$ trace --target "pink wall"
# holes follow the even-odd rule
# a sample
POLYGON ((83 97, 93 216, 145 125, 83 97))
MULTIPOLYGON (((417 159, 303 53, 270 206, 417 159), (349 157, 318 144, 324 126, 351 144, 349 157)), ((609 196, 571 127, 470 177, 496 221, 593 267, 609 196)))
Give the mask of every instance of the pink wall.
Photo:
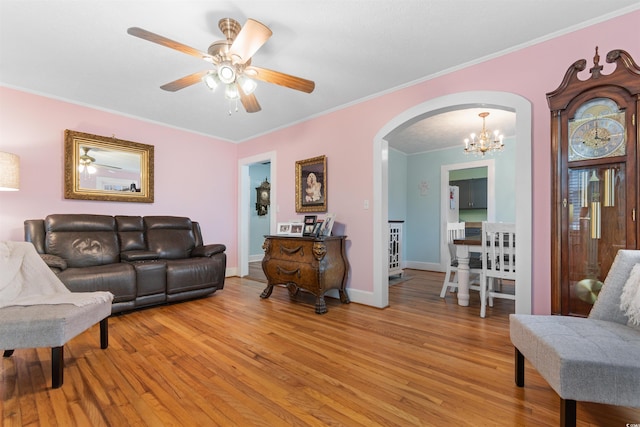
POLYGON ((0 87, 0 150, 19 154, 21 161, 21 184, 19 192, 0 192, 0 240, 23 240, 23 220, 34 218, 42 218, 51 213, 83 213, 117 215, 168 215, 187 216, 200 223, 205 243, 223 243, 227 245, 228 265, 234 267, 237 263, 236 225, 237 221, 236 145, 186 132, 48 98, 0 87), (153 145, 155 158, 155 200, 154 204, 69 200, 63 198, 63 145, 65 129, 106 136, 153 145))
MULTIPOLYGON (((185 215, 201 222, 206 242, 223 242, 228 246, 229 268, 237 267, 237 160, 270 151, 277 151, 278 212, 276 220, 283 221, 295 217, 294 186, 295 161, 325 154, 328 159, 329 211, 337 213, 337 221, 346 225, 345 232, 349 237, 348 249, 352 272, 349 286, 353 289, 372 290, 372 245, 373 211, 363 209, 364 200, 374 201, 379 195, 373 194, 373 138, 384 125, 404 111, 433 98, 464 91, 491 90, 515 93, 531 100, 533 113, 533 271, 534 313, 547 313, 550 309, 550 178, 549 113, 545 94, 558 86, 568 67, 577 59, 586 58, 590 64, 597 44, 603 61, 607 52, 613 49, 625 49, 636 59, 640 58, 640 10, 615 19, 400 90, 237 145, 100 111, 0 87, 0 149, 21 155, 21 190, 17 192, 0 192, 0 239, 22 240, 22 221, 28 218, 40 218, 49 213, 95 213, 145 215, 150 214, 185 215), (74 201, 63 199, 63 129, 69 129, 155 145, 155 204, 74 201)), ((605 64, 605 74, 612 68, 605 64)))
MULTIPOLYGON (((350 287, 363 290, 372 290, 372 210, 363 210, 363 200, 380 196, 372 193, 373 178, 372 155, 373 138, 384 125, 401 113, 428 100, 452 93, 479 90, 491 90, 515 93, 532 102, 533 222, 533 311, 540 314, 550 312, 550 139, 550 114, 546 100, 546 93, 556 89, 568 68, 574 61, 585 58, 591 65, 595 46, 600 46, 601 62, 605 61, 606 53, 614 49, 624 49, 636 59, 640 58, 640 10, 530 47, 385 95, 381 96, 298 125, 269 134, 240 145, 237 155, 241 158, 272 150, 277 151, 279 220, 294 217, 294 161, 323 154, 327 155, 329 182, 329 211, 338 213, 337 220, 347 224, 346 231, 350 241, 349 258, 352 265, 350 287)), ((611 64, 605 64, 605 74, 612 70, 611 64)))

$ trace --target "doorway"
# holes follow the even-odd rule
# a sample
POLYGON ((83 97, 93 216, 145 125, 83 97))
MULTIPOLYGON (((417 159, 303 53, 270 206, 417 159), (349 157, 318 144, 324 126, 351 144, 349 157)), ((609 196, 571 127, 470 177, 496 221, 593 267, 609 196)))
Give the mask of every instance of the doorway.
MULTIPOLYGON (((506 92, 474 91, 447 95, 425 102, 402 113, 391 120, 376 135, 373 142, 373 186, 374 194, 373 213, 373 289, 371 297, 372 305, 385 308, 388 304, 388 250, 386 246, 388 241, 388 142, 385 138, 391 131, 411 119, 429 112, 455 106, 491 104, 501 106, 516 112, 516 166, 518 173, 515 178, 516 186, 515 202, 516 206, 516 228, 521 244, 519 251, 524 259, 531 260, 532 230, 531 210, 532 206, 531 164, 531 103, 521 96, 506 92)), ((518 287, 515 308, 516 313, 532 313, 531 274, 532 270, 531 262, 526 262, 517 271, 518 287)))
MULTIPOLYGON (((270 181, 271 186, 270 193, 270 208, 272 213, 277 212, 277 180, 276 153, 273 151, 245 158, 239 160, 238 169, 239 176, 238 183, 238 211, 239 215, 238 238, 239 243, 238 248, 238 268, 237 275, 240 277, 246 277, 249 273, 251 226, 250 228, 251 212, 256 212, 251 203, 251 195, 256 192, 252 185, 250 173, 250 166, 267 163, 270 165, 269 170, 270 181)), ((270 214, 269 223, 269 234, 274 233, 276 228, 276 214, 270 214)))
MULTIPOLYGON (((487 188, 486 221, 495 222, 495 159, 485 159, 472 162, 444 165, 441 168, 441 194, 447 194, 451 174, 457 171, 480 168, 486 168, 487 188)), ((440 216, 441 220, 440 259, 440 267, 441 271, 446 271, 447 265, 449 258, 449 251, 446 238, 446 230, 448 218, 447 212, 449 208, 449 204, 447 198, 441 197, 441 212, 440 216)))

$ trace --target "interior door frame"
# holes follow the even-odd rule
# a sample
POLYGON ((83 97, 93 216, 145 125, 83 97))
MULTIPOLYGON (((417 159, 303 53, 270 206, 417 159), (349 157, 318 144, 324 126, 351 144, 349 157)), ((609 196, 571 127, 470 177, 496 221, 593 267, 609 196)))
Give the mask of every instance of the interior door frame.
MULTIPOLYGON (((441 166, 441 194, 447 195, 449 184, 449 175, 451 171, 483 167, 487 167, 487 221, 491 222, 495 222, 495 159, 483 159, 475 161, 463 163, 450 164, 441 166)), ((448 260, 449 262, 449 252, 446 235, 448 200, 446 197, 441 197, 441 207, 440 220, 441 224, 440 253, 440 265, 441 271, 446 271, 448 260)))
MULTIPOLYGON (((270 202, 272 209, 275 207, 277 212, 277 174, 273 171, 277 171, 276 158, 276 151, 271 151, 245 158, 239 159, 238 164, 238 243, 238 267, 237 276, 242 277, 249 275, 249 254, 250 246, 249 242, 250 224, 250 215, 251 209, 250 202, 251 192, 256 190, 251 188, 251 184, 249 172, 250 166, 254 164, 268 162, 270 163, 270 177, 271 181, 270 196, 270 202)), ((271 214, 270 217, 270 234, 274 234, 276 229, 276 215, 271 214)))

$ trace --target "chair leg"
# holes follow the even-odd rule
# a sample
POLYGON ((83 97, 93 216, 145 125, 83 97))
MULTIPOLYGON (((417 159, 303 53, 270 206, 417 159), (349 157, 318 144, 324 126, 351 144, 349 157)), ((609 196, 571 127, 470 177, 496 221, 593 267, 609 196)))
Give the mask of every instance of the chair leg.
POLYGON ((101 321, 100 322, 100 337, 101 349, 106 349, 108 346, 108 317, 107 317, 101 321))
MULTIPOLYGON (((456 288, 451 284, 455 282, 451 280, 452 271, 448 267, 445 276, 443 285, 441 290, 440 297, 443 298, 445 297, 447 291, 448 291, 450 287, 452 290, 456 288)), ((457 279, 457 272, 453 274, 455 274, 457 279)), ((454 281, 457 282, 457 280, 454 281)))
POLYGON ((481 277, 480 282, 480 297, 481 303, 480 316, 481 318, 485 318, 486 314, 487 292, 487 278, 485 277, 481 277))
POLYGON ((57 347, 52 347, 52 388, 55 389, 60 387, 63 383, 64 357, 64 350, 62 346, 57 347))
POLYGON ((518 348, 515 348, 515 382, 518 387, 524 387, 524 376, 525 360, 524 355, 520 352, 518 348))
POLYGON ((3 354, 3 357, 8 357, 12 356, 12 355, 14 351, 13 349, 9 350, 5 350, 3 354))
POLYGON ((560 427, 576 427, 576 400, 564 399, 561 398, 560 411, 560 427))
POLYGON ((495 288, 495 279, 491 277, 488 281, 488 287, 487 291, 488 305, 493 308, 493 295, 495 288))

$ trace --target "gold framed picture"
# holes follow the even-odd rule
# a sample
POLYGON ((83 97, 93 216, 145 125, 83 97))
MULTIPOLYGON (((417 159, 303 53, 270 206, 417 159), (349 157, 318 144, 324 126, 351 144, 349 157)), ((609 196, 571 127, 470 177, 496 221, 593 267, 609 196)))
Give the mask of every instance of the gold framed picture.
POLYGON ((316 157, 296 162, 296 180, 295 184, 296 192, 296 212, 327 212, 327 166, 326 155, 316 157))

